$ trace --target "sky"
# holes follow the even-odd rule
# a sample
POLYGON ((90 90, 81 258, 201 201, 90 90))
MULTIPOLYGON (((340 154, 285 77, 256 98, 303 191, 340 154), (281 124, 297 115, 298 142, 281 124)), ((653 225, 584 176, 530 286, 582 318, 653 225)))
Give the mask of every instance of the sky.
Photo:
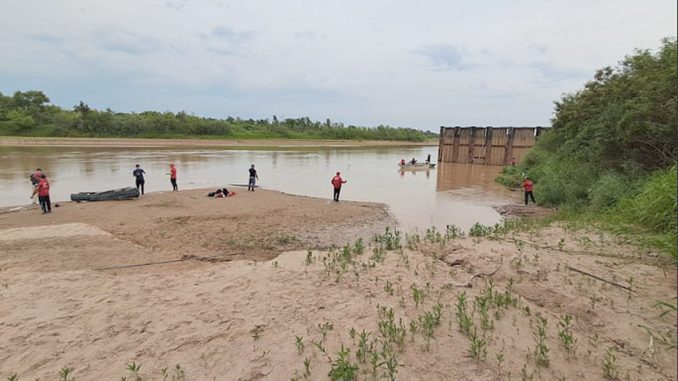
POLYGON ((363 126, 388 125, 436 131, 442 126, 548 126, 553 115, 553 102, 581 88, 600 67, 613 66, 636 49, 657 49, 663 37, 676 36, 676 0, 520 1, 485 0, 406 1, 390 0, 290 0, 284 1, 152 0, 0 0, 0 93, 42 89, 54 104, 70 109, 81 100, 94 108, 125 112, 158 111, 183 111, 200 116, 222 118, 229 116, 258 119, 307 117, 363 126))

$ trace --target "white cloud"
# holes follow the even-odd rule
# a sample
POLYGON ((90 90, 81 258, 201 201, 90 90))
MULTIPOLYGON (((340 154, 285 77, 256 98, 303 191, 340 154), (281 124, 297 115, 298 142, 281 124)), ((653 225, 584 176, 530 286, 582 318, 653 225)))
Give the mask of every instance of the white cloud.
POLYGON ((93 2, 84 0, 15 2, 0 0, 0 51, 0 91, 8 92, 34 86, 46 90, 56 103, 69 107, 81 98, 97 107, 111 107, 120 111, 151 109, 185 110, 208 116, 270 117, 273 113, 289 117, 304 116, 368 125, 381 123, 436 130, 439 125, 548 125, 553 103, 563 93, 579 89, 598 67, 614 64, 635 48, 655 48, 664 36, 675 34, 677 5, 671 1, 573 1, 564 3, 532 1, 491 2, 407 1, 253 1, 211 2, 185 0, 93 2))

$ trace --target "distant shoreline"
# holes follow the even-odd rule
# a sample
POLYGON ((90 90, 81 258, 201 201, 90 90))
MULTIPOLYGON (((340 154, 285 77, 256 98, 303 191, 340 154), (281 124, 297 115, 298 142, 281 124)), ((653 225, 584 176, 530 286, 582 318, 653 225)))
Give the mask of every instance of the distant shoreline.
POLYGON ((0 146, 60 146, 103 147, 179 147, 183 146, 198 147, 306 147, 367 147, 374 146, 381 147, 396 146, 400 147, 415 146, 437 146, 437 141, 414 142, 402 141, 347 140, 283 139, 230 139, 221 140, 146 138, 67 138, 45 137, 0 137, 0 146))

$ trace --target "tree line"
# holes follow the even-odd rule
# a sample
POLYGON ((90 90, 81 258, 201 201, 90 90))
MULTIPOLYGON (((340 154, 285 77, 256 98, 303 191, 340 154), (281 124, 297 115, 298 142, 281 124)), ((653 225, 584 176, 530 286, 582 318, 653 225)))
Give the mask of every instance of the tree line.
POLYGON ((354 140, 387 140, 419 142, 438 137, 436 133, 422 131, 411 128, 400 128, 383 125, 372 127, 357 126, 334 122, 329 119, 323 122, 314 121, 307 117, 278 119, 275 115, 270 119, 243 119, 231 117, 223 119, 207 118, 190 115, 183 111, 177 113, 149 111, 138 113, 127 113, 115 112, 110 109, 101 111, 90 107, 82 101, 69 111, 50 103, 49 97, 41 91, 18 91, 11 95, 0 94, 0 135, 9 136, 78 137, 126 137, 149 138, 191 138, 195 137, 229 139, 331 139, 354 140))

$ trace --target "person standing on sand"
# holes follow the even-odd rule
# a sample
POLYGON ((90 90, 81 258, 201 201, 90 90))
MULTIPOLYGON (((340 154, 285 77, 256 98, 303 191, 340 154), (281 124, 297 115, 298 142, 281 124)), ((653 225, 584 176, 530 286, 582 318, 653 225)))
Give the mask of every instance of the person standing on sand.
POLYGON ((249 169, 249 174, 248 191, 253 191, 255 190, 256 182, 258 179, 258 175, 254 165, 253 163, 249 169))
POLYGON ((535 198, 533 196, 533 182, 528 178, 530 177, 525 177, 525 178, 522 185, 524 189, 525 201, 525 205, 528 205, 528 196, 532 201, 532 202, 536 204, 535 198))
POLYGON ((173 187, 173 191, 178 191, 177 180, 177 171, 175 166, 172 162, 170 165, 170 180, 173 187))
POLYGON ((340 172, 336 172, 336 175, 332 178, 331 183, 333 185, 334 193, 333 197, 335 202, 339 202, 340 189, 341 191, 342 184, 346 183, 347 181, 340 176, 340 172))
POLYGON ((39 201, 43 214, 51 213, 51 203, 49 195, 49 191, 50 185, 45 175, 42 173, 40 179, 31 196, 32 199, 37 192, 39 201))
POLYGON ((133 171, 133 175, 136 179, 135 183, 138 190, 140 190, 141 195, 145 194, 144 193, 144 187, 145 181, 144 176, 145 172, 142 168, 141 169, 139 164, 136 164, 135 168, 133 171))

